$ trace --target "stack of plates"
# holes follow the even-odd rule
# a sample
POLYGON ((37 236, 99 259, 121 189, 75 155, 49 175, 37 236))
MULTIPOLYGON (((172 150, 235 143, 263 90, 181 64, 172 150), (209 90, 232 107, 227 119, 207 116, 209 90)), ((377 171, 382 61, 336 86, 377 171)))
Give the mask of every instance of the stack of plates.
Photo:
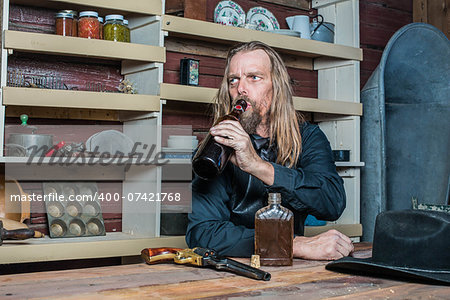
POLYGON ((197 147, 198 143, 197 136, 170 135, 167 141, 167 147, 162 147, 163 157, 166 158, 191 158, 193 150, 197 147))
POLYGON ((167 141, 167 144, 168 148, 175 149, 186 149, 191 150, 196 148, 198 144, 198 141, 196 136, 192 136, 174 135, 170 135, 167 141))
POLYGON ((288 29, 279 29, 275 30, 270 30, 269 32, 285 35, 296 37, 301 37, 301 33, 298 31, 296 31, 288 29))
POLYGON ((278 21, 274 15, 269 10, 259 6, 250 8, 246 15, 241 6, 233 1, 220 1, 216 6, 214 12, 214 22, 226 25, 254 29, 262 31, 276 30, 280 28, 278 21))

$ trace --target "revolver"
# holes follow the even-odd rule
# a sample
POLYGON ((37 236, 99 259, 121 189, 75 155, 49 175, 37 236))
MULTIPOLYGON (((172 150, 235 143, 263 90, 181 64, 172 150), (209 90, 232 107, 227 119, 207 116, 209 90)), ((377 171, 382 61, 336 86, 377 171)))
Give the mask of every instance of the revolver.
POLYGON ((170 248, 146 248, 141 251, 141 256, 147 264, 152 264, 158 262, 169 261, 173 261, 178 264, 189 264, 202 267, 211 266, 218 270, 227 271, 254 279, 259 280, 269 281, 271 277, 270 273, 260 270, 234 260, 217 256, 215 250, 197 247, 192 249, 170 248))

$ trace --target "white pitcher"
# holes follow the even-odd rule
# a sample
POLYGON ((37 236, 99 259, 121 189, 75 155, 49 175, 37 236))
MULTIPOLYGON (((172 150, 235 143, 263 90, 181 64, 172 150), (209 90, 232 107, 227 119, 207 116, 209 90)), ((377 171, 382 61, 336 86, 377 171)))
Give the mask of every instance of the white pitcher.
POLYGON ((290 29, 301 33, 300 37, 303 38, 307 39, 311 39, 310 25, 309 22, 309 16, 305 15, 296 15, 298 16, 294 16, 288 17, 287 16, 286 21, 290 29))

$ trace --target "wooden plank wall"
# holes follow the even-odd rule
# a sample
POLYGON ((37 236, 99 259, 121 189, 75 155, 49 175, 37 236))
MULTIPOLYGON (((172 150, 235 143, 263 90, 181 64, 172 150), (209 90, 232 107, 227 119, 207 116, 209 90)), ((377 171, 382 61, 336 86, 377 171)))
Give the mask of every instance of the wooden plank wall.
POLYGON ((386 45, 390 38, 397 30, 413 21, 412 16, 412 0, 360 0, 359 4, 360 10, 360 43, 363 50, 363 61, 361 62, 360 77, 361 88, 363 87, 372 73, 376 68, 381 58, 382 53, 386 45))
POLYGON ((450 4, 450 0, 413 0, 413 18, 414 22, 422 22, 430 24, 434 26, 440 30, 450 39, 450 15, 448 11, 450 4))

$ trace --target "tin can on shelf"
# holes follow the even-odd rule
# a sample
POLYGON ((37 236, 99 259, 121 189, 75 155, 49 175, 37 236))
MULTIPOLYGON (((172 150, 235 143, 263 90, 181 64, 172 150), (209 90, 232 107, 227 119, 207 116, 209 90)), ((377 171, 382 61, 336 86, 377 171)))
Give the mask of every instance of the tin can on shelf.
POLYGON ((106 17, 105 15, 104 32, 104 39, 107 40, 121 42, 126 42, 126 28, 123 22, 124 19, 122 15, 107 15, 106 17))
POLYGON ((199 84, 199 60, 188 58, 184 58, 180 60, 180 83, 183 85, 193 85, 198 86, 199 84))
POLYGON ((55 14, 55 23, 56 33, 57 35, 66 36, 73 36, 73 15, 69 13, 60 12, 55 14))
POLYGON ((78 37, 81 37, 91 39, 99 39, 100 36, 99 31, 99 26, 100 26, 98 18, 98 13, 94 11, 82 11, 84 12, 80 12, 79 16, 78 25, 78 37))

